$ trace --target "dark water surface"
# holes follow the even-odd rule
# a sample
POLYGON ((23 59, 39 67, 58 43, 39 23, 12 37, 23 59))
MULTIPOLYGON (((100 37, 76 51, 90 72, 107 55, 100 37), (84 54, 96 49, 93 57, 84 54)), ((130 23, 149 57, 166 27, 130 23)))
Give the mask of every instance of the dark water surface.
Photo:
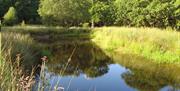
MULTIPOLYGON (((93 43, 88 41, 80 42, 66 42, 62 41, 64 42, 59 42, 46 44, 47 46, 43 52, 49 56, 49 60, 46 64, 46 73, 45 71, 47 82, 47 86, 52 87, 56 86, 64 88, 64 91, 180 91, 180 67, 176 65, 164 64, 158 64, 150 62, 142 57, 138 57, 134 55, 130 55, 117 53, 112 53, 108 54, 104 52, 97 46, 93 43), (69 63, 68 60, 74 49, 75 51, 69 63)), ((35 87, 34 90, 38 90, 35 87)), ((47 91, 50 89, 44 89, 47 91)), ((54 88, 51 88, 53 91, 54 88)))

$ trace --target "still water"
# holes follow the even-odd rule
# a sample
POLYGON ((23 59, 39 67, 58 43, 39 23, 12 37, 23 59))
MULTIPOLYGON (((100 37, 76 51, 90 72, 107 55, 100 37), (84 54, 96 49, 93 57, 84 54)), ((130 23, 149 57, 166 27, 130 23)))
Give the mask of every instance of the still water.
MULTIPOLYGON (((43 53, 48 56, 49 56, 49 60, 46 64, 45 75, 47 88, 45 88, 45 91, 49 91, 49 90, 53 91, 54 87, 56 86, 64 88, 64 91, 180 91, 180 67, 176 65, 164 64, 158 64, 150 62, 144 58, 133 55, 122 54, 118 53, 106 53, 102 51, 99 47, 92 42, 87 41, 81 42, 66 42, 62 41, 64 42, 47 43, 43 53), (75 51, 72 56, 73 49, 75 51), (71 55, 71 59, 69 59, 71 55)), ((37 82, 42 80, 37 77, 37 82)), ((38 90, 34 86, 34 91, 38 90)))

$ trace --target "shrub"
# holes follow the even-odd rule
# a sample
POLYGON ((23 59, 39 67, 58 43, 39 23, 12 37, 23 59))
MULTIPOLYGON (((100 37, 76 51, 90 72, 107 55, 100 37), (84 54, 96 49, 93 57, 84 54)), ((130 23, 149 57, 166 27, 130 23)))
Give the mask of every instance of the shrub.
POLYGON ((84 28, 88 28, 89 27, 89 23, 83 23, 82 26, 84 28))
POLYGON ((4 24, 8 25, 12 25, 16 23, 17 21, 16 9, 14 7, 10 7, 8 11, 4 16, 3 19, 4 17, 4 24))

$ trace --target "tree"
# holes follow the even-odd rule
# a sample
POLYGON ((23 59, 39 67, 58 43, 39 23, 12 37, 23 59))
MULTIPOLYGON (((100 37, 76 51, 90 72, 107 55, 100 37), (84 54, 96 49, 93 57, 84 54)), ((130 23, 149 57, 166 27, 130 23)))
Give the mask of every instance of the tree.
POLYGON ((165 27, 169 26, 172 27, 176 27, 176 23, 178 18, 176 17, 178 16, 177 13, 175 15, 175 11, 179 10, 178 9, 175 5, 174 6, 175 0, 132 0, 134 1, 126 0, 116 0, 115 3, 116 9, 117 7, 116 20, 116 24, 119 25, 139 26, 157 27, 165 27), (129 7, 130 6, 132 7, 129 7))
POLYGON ((90 18, 90 16, 88 10, 90 6, 90 4, 89 0, 41 0, 40 2, 40 6, 38 11, 40 16, 41 16, 44 23, 46 23, 54 25, 59 25, 68 26, 66 25, 72 26, 79 25, 81 23, 88 22, 90 18))
POLYGON ((112 4, 112 0, 111 2, 106 0, 92 0, 91 9, 90 7, 89 11, 91 15, 91 19, 92 23, 97 23, 95 24, 100 26, 104 25, 112 25, 115 19, 113 16, 115 12, 113 11, 115 11, 112 4))
POLYGON ((8 11, 4 16, 4 24, 8 25, 12 25, 16 23, 17 21, 16 9, 14 7, 10 7, 8 11))
POLYGON ((15 0, 14 6, 15 6, 17 10, 17 14, 19 21, 20 22, 25 21, 27 23, 38 23, 39 22, 39 18, 40 18, 37 11, 39 6, 39 0, 15 0))
POLYGON ((0 18, 2 18, 8 10, 10 6, 12 6, 14 2, 13 0, 0 0, 0 18))
POLYGON ((176 27, 179 31, 180 29, 180 8, 179 10, 180 6, 180 1, 179 0, 175 0, 174 3, 175 9, 174 13, 176 21, 177 19, 176 23, 176 27))
POLYGON ((16 13, 18 18, 18 22, 22 22, 23 20, 27 22, 28 23, 35 23, 39 20, 39 16, 37 11, 39 6, 39 0, 0 0, 0 18, 3 17, 8 10, 10 6, 14 6, 12 7, 16 8, 16 13))

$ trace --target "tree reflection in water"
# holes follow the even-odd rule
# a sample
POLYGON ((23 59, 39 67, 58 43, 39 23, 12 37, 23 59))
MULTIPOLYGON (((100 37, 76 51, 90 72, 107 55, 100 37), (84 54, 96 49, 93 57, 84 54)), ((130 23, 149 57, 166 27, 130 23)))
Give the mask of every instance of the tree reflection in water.
POLYGON ((58 74, 62 76, 79 76, 80 74, 84 74, 89 78, 93 78, 104 75, 104 74, 108 72, 109 68, 108 69, 108 65, 112 63, 111 59, 99 48, 91 42, 87 42, 85 43, 79 43, 74 45, 73 43, 68 43, 64 44, 58 43, 52 45, 48 47, 48 50, 52 52, 51 55, 52 55, 51 60, 47 63, 48 71, 52 72, 56 74, 58 74), (76 45, 76 50, 69 63, 66 69, 65 68, 66 65, 70 55, 75 47, 76 45), (60 74, 60 70, 61 71, 64 70, 64 73, 62 74, 60 74), (75 70, 76 69, 78 70, 75 70))
POLYGON ((180 87, 180 66, 171 64, 159 64, 151 62, 146 59, 136 55, 120 54, 114 54, 113 61, 120 64, 121 65, 129 69, 131 71, 128 71, 122 74, 121 76, 129 86, 137 89, 140 91, 158 91, 162 89, 163 88, 168 86, 168 91, 179 91, 180 87))
MULTIPOLYGON (((55 43, 47 44, 46 50, 49 52, 50 56, 48 63, 46 65, 48 70, 47 74, 53 79, 47 78, 51 80, 54 79, 59 80, 63 75, 64 77, 65 83, 67 82, 68 76, 76 76, 78 80, 81 82, 77 84, 86 84, 86 86, 88 86, 87 81, 83 83, 82 78, 79 78, 81 74, 85 75, 85 78, 88 79, 99 77, 105 82, 107 82, 108 83, 103 83, 97 84, 98 78, 93 80, 92 83, 97 85, 98 87, 104 89, 100 91, 103 91, 107 89, 103 87, 100 87, 106 84, 110 85, 112 86, 107 88, 112 89, 116 87, 118 88, 115 89, 121 89, 119 87, 128 85, 127 89, 123 87, 124 91, 132 89, 134 90, 145 91, 157 91, 162 89, 163 87, 163 91, 167 91, 167 89, 171 91, 176 91, 176 89, 180 89, 180 76, 180 66, 175 66, 171 64, 157 64, 147 60, 147 59, 140 57, 136 55, 128 54, 124 54, 112 53, 108 54, 104 53, 101 49, 90 41, 83 41, 74 43, 72 41, 68 41, 64 40, 63 42, 59 42, 55 43), (110 64, 119 64, 120 68, 115 69, 111 69, 113 73, 108 73, 109 69, 108 65, 110 64), (68 60, 72 52, 76 46, 76 50, 69 63, 68 60), (104 75, 113 80, 108 80, 106 79, 108 78, 101 76, 107 73, 108 74, 113 74, 113 76, 111 75, 104 75), (128 69, 123 73, 124 72, 122 72, 124 67, 128 69), (64 70, 63 74, 60 74, 62 70, 64 70), (67 63, 68 63, 67 69, 66 67, 67 63), (122 84, 121 80, 123 80, 122 84), (118 76, 121 75, 121 77, 118 76), (166 87, 169 86, 171 87, 166 87)), ((52 80, 55 82, 51 82, 52 86, 56 84, 56 81, 52 80)), ((79 87, 82 88, 83 90, 83 87, 79 87)))

